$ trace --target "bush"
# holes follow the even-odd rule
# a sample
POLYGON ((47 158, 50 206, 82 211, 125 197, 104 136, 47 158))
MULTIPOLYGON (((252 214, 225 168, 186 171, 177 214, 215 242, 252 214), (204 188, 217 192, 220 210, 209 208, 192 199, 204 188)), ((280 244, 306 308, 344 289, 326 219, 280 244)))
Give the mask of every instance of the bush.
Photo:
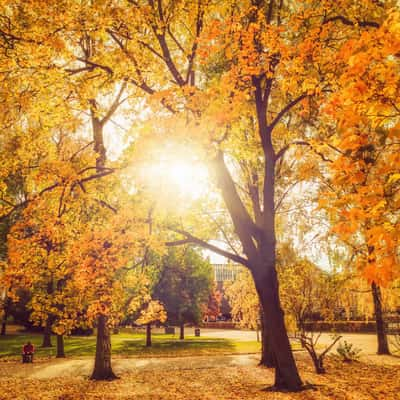
POLYGON ((306 322, 304 325, 304 329, 308 331, 323 332, 357 332, 361 333, 374 332, 376 331, 376 325, 375 321, 366 322, 364 321, 333 321, 329 322, 321 321, 316 322, 306 322))
POLYGON ((339 343, 337 350, 338 354, 341 356, 342 360, 346 362, 350 362, 358 360, 361 350, 352 346, 354 345, 350 343, 345 340, 344 341, 339 343))

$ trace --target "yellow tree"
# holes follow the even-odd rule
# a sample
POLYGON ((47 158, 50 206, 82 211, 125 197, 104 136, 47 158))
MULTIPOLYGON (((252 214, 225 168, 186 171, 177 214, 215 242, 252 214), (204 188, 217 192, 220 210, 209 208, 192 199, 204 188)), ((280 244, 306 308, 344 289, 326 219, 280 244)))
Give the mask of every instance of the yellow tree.
POLYGON ((134 72, 128 76, 136 85, 171 112, 188 111, 186 115, 192 122, 187 128, 201 133, 189 135, 192 140, 201 137, 201 142, 207 145, 210 151, 217 184, 233 222, 234 228, 242 247, 242 255, 229 253, 194 236, 190 231, 178 230, 184 237, 183 241, 196 243, 245 265, 251 270, 271 335, 271 341, 276 361, 276 386, 297 390, 301 385, 287 336, 280 304, 275 263, 275 189, 276 171, 293 145, 305 146, 323 155, 312 142, 313 130, 301 129, 301 120, 292 118, 297 105, 306 114, 311 105, 322 103, 336 87, 337 64, 331 62, 346 41, 378 27, 385 18, 387 9, 370 1, 352 7, 352 2, 283 2, 254 0, 237 4, 222 4, 213 9, 208 2, 130 2, 131 7, 123 7, 124 13, 132 12, 132 20, 120 16, 109 33, 121 50, 121 54, 134 72), (230 146, 231 129, 239 117, 248 104, 255 122, 250 132, 260 156, 261 175, 252 174, 249 208, 237 188, 231 166, 234 152, 230 146), (203 63, 218 72, 213 80, 201 73, 196 57, 198 48, 198 36, 202 45, 203 63), (180 26, 187 26, 192 32, 193 42, 181 33, 180 26), (278 139, 283 130, 289 132, 283 146, 278 139), (192 13, 193 18, 188 17, 193 5, 197 6, 192 13), (211 54, 221 55, 216 61, 211 54), (146 61, 138 55, 147 54, 146 61))

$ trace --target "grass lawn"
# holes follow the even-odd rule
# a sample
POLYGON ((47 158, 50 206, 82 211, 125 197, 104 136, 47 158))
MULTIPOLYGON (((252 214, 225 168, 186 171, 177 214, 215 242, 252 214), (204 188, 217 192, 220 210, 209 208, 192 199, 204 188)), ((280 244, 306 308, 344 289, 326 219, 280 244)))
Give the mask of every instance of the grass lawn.
MULTIPOLYGON (((153 333, 152 338, 153 345, 150 347, 145 347, 145 335, 140 333, 130 333, 125 332, 112 335, 112 349, 113 355, 128 357, 156 357, 179 356, 202 355, 215 355, 245 353, 256 353, 260 351, 260 343, 253 341, 237 341, 230 339, 221 339, 202 337, 187 336, 184 340, 179 340, 176 335, 153 333)), ((28 334, 23 333, 8 335, 0 338, 0 358, 16 358, 20 356, 21 351, 23 344, 29 340, 36 346, 36 357, 51 357, 56 355, 56 337, 52 338, 53 347, 44 349, 40 347, 42 340, 42 335, 38 334, 28 334)), ((68 357, 78 357, 93 356, 95 353, 95 344, 96 340, 95 336, 73 336, 65 338, 65 352, 68 357)))

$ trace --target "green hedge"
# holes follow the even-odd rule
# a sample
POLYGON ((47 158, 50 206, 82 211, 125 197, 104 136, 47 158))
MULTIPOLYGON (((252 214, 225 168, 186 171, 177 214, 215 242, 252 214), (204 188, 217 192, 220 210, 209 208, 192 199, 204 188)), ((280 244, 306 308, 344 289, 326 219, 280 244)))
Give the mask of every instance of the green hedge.
POLYGON ((375 321, 371 321, 367 322, 363 321, 334 321, 330 322, 319 321, 315 322, 309 322, 305 323, 305 329, 309 331, 334 332, 355 332, 368 333, 376 331, 376 325, 375 321))

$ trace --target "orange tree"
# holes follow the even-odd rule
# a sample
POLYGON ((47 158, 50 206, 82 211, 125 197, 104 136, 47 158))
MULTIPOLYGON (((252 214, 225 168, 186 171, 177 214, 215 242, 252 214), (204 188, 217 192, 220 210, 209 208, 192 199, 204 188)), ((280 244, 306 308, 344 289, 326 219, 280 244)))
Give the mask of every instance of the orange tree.
POLYGON ((333 230, 349 247, 355 268, 370 284, 373 298, 378 342, 378 354, 389 354, 385 323, 383 318, 381 286, 386 286, 400 275, 398 254, 399 244, 399 165, 400 135, 399 125, 400 111, 396 94, 400 83, 398 76, 399 66, 400 33, 398 27, 399 13, 394 9, 389 12, 385 22, 371 31, 363 33, 360 37, 348 42, 337 56, 338 64, 342 66, 337 92, 325 108, 326 116, 326 133, 330 132, 326 143, 330 146, 332 162, 327 170, 330 189, 321 196, 320 204, 328 211, 334 226, 333 230))

